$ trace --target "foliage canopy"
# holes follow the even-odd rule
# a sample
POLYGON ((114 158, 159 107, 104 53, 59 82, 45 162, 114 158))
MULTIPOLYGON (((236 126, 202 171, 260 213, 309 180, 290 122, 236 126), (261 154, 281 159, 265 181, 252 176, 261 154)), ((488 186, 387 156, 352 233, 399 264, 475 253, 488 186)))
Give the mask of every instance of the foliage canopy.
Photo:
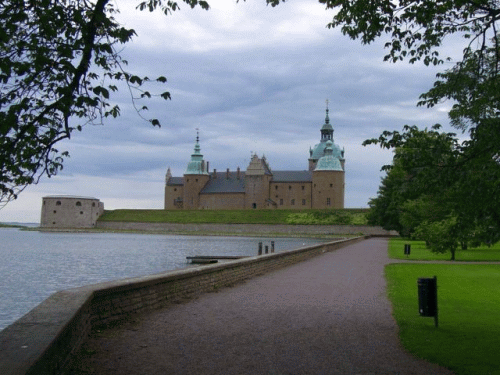
MULTIPOLYGON (((405 125, 403 132, 386 131, 377 139, 367 140, 364 144, 378 144, 382 147, 395 150, 393 164, 382 168, 388 172, 382 183, 377 197, 370 202, 372 223, 380 224, 389 229, 395 229, 404 234, 418 235, 427 240, 434 251, 454 250, 459 240, 465 247, 471 240, 491 242, 499 240, 500 226, 500 205, 497 200, 500 189, 500 32, 500 0, 318 0, 328 8, 336 10, 329 28, 340 28, 343 34, 367 44, 379 38, 386 40, 385 47, 388 51, 384 60, 391 62, 407 61, 412 64, 420 61, 427 65, 440 65, 452 58, 442 55, 447 39, 463 40, 463 55, 451 68, 439 73, 433 87, 421 95, 419 105, 430 107, 451 99, 452 105, 449 115, 451 124, 469 135, 469 139, 460 144, 454 133, 439 133, 439 125, 423 130, 405 125)), ((274 7, 281 0, 267 0, 274 7)))
MULTIPOLYGON (((18 195, 28 185, 34 183, 44 174, 50 177, 60 171, 66 152, 61 152, 55 147, 58 142, 69 137, 75 130, 80 131, 85 124, 100 123, 105 117, 116 117, 120 115, 120 107, 111 101, 123 82, 130 91, 134 107, 142 115, 148 108, 139 101, 151 99, 154 95, 145 88, 154 84, 164 85, 167 79, 162 76, 152 79, 136 75, 126 71, 127 61, 121 57, 119 48, 130 42, 135 35, 135 31, 121 26, 114 18, 118 10, 110 0, 5 0, 0 2, 0 21, 2 28, 0 41, 0 204, 4 204, 18 195)), ((180 8, 175 1, 147 0, 138 4, 137 9, 151 11, 158 9, 167 15, 180 8)), ((206 1, 182 0, 191 7, 200 6, 204 9, 209 9, 206 1)), ((164 99, 170 99, 169 91, 165 91, 155 95, 164 99)), ((146 118, 154 126, 161 126, 157 118, 146 118)))
POLYGON ((459 142, 455 134, 439 132, 440 126, 436 125, 429 129, 420 130, 414 126, 405 126, 402 133, 385 131, 378 139, 366 140, 364 144, 380 144, 381 147, 394 149, 393 164, 384 167, 387 173, 383 180, 377 196, 369 202, 372 209, 369 215, 369 223, 381 225, 386 229, 398 230, 402 235, 425 240, 432 251, 439 252, 451 251, 453 260, 457 247, 477 246, 482 243, 492 244, 500 240, 500 204, 497 197, 500 190, 500 165, 496 159, 482 149, 478 151, 473 141, 459 142))

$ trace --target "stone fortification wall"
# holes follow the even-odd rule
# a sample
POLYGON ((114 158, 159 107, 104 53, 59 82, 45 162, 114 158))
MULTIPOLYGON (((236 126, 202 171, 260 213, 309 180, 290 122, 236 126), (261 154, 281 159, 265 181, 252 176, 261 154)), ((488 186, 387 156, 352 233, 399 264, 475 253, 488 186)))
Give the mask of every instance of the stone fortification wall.
POLYGON ((104 211, 104 205, 98 198, 70 196, 48 196, 42 198, 41 220, 40 225, 44 228, 94 228, 98 219, 104 211))
POLYGON ((0 332, 0 374, 7 375, 36 374, 63 374, 71 359, 71 354, 77 351, 92 329, 125 319, 136 314, 194 298, 202 294, 235 284, 252 277, 297 263, 326 252, 335 250, 357 241, 363 240, 364 236, 302 248, 286 252, 270 254, 237 260, 225 263, 191 268, 160 274, 109 282, 62 291, 54 294, 23 317, 0 332))
POLYGON ((397 232, 384 230, 380 227, 357 225, 283 225, 279 224, 275 225, 257 224, 187 224, 165 223, 145 223, 119 222, 97 221, 97 228, 116 230, 130 230, 169 233, 176 233, 199 232, 204 234, 208 233, 241 234, 250 234, 255 233, 260 235, 273 234, 279 234, 298 235, 302 234, 315 235, 364 235, 385 236, 398 235, 397 232))

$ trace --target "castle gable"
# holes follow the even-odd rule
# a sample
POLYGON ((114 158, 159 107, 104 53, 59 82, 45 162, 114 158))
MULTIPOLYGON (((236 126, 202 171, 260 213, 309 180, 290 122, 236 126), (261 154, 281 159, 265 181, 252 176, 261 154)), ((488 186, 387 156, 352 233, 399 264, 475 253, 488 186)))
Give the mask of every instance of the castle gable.
POLYGON ((272 175, 272 173, 269 167, 265 158, 260 159, 256 154, 254 154, 246 171, 246 175, 248 176, 267 175, 272 175))

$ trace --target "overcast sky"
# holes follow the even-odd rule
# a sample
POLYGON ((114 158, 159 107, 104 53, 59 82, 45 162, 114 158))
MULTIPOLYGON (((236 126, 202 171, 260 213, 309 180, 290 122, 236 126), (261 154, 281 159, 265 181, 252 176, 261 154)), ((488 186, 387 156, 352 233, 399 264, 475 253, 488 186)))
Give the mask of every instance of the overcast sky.
MULTIPOLYGON (((233 0, 210 0, 211 10, 191 9, 186 4, 171 16, 134 10, 138 0, 119 0, 119 20, 127 27, 135 29, 138 35, 122 52, 129 62, 128 70, 151 78, 161 75, 167 77, 172 100, 148 102, 149 116, 159 118, 162 128, 154 128, 135 113, 126 92, 116 99, 122 109, 122 117, 107 121, 104 126, 88 126, 57 148, 71 152, 62 172, 50 179, 44 177, 38 185, 29 187, 16 200, 0 210, 0 222, 39 222, 42 197, 49 195, 74 195, 95 197, 103 201, 106 209, 133 208, 162 208, 166 169, 170 167, 174 176, 182 176, 192 153, 198 127, 202 153, 212 169, 246 169, 252 152, 265 156, 273 170, 306 170, 308 166, 309 148, 320 141, 320 128, 325 121, 325 100, 329 99, 330 119, 334 129, 334 142, 345 149, 346 185, 345 207, 349 208, 366 207, 369 198, 376 196, 382 173, 379 168, 391 161, 392 154, 375 146, 361 147, 363 140, 376 137, 384 130, 401 130, 405 124, 429 127, 435 123, 448 124, 447 114, 449 103, 433 109, 416 107, 418 96, 432 86, 437 69, 419 64, 391 64, 383 61, 383 40, 367 47, 342 35, 340 31, 325 28, 334 13, 315 0, 292 0, 272 9, 262 0, 249 0, 237 3, 233 0)), ((447 52, 462 51, 451 43, 447 52)))

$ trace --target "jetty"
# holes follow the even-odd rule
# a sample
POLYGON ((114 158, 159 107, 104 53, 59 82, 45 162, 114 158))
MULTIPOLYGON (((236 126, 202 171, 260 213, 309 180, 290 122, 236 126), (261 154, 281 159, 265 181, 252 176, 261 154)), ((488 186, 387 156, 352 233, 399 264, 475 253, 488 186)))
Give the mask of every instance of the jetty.
POLYGON ((216 263, 220 260, 235 260, 244 258, 248 258, 248 256, 187 256, 186 258, 189 263, 189 261, 193 264, 209 264, 216 263))

